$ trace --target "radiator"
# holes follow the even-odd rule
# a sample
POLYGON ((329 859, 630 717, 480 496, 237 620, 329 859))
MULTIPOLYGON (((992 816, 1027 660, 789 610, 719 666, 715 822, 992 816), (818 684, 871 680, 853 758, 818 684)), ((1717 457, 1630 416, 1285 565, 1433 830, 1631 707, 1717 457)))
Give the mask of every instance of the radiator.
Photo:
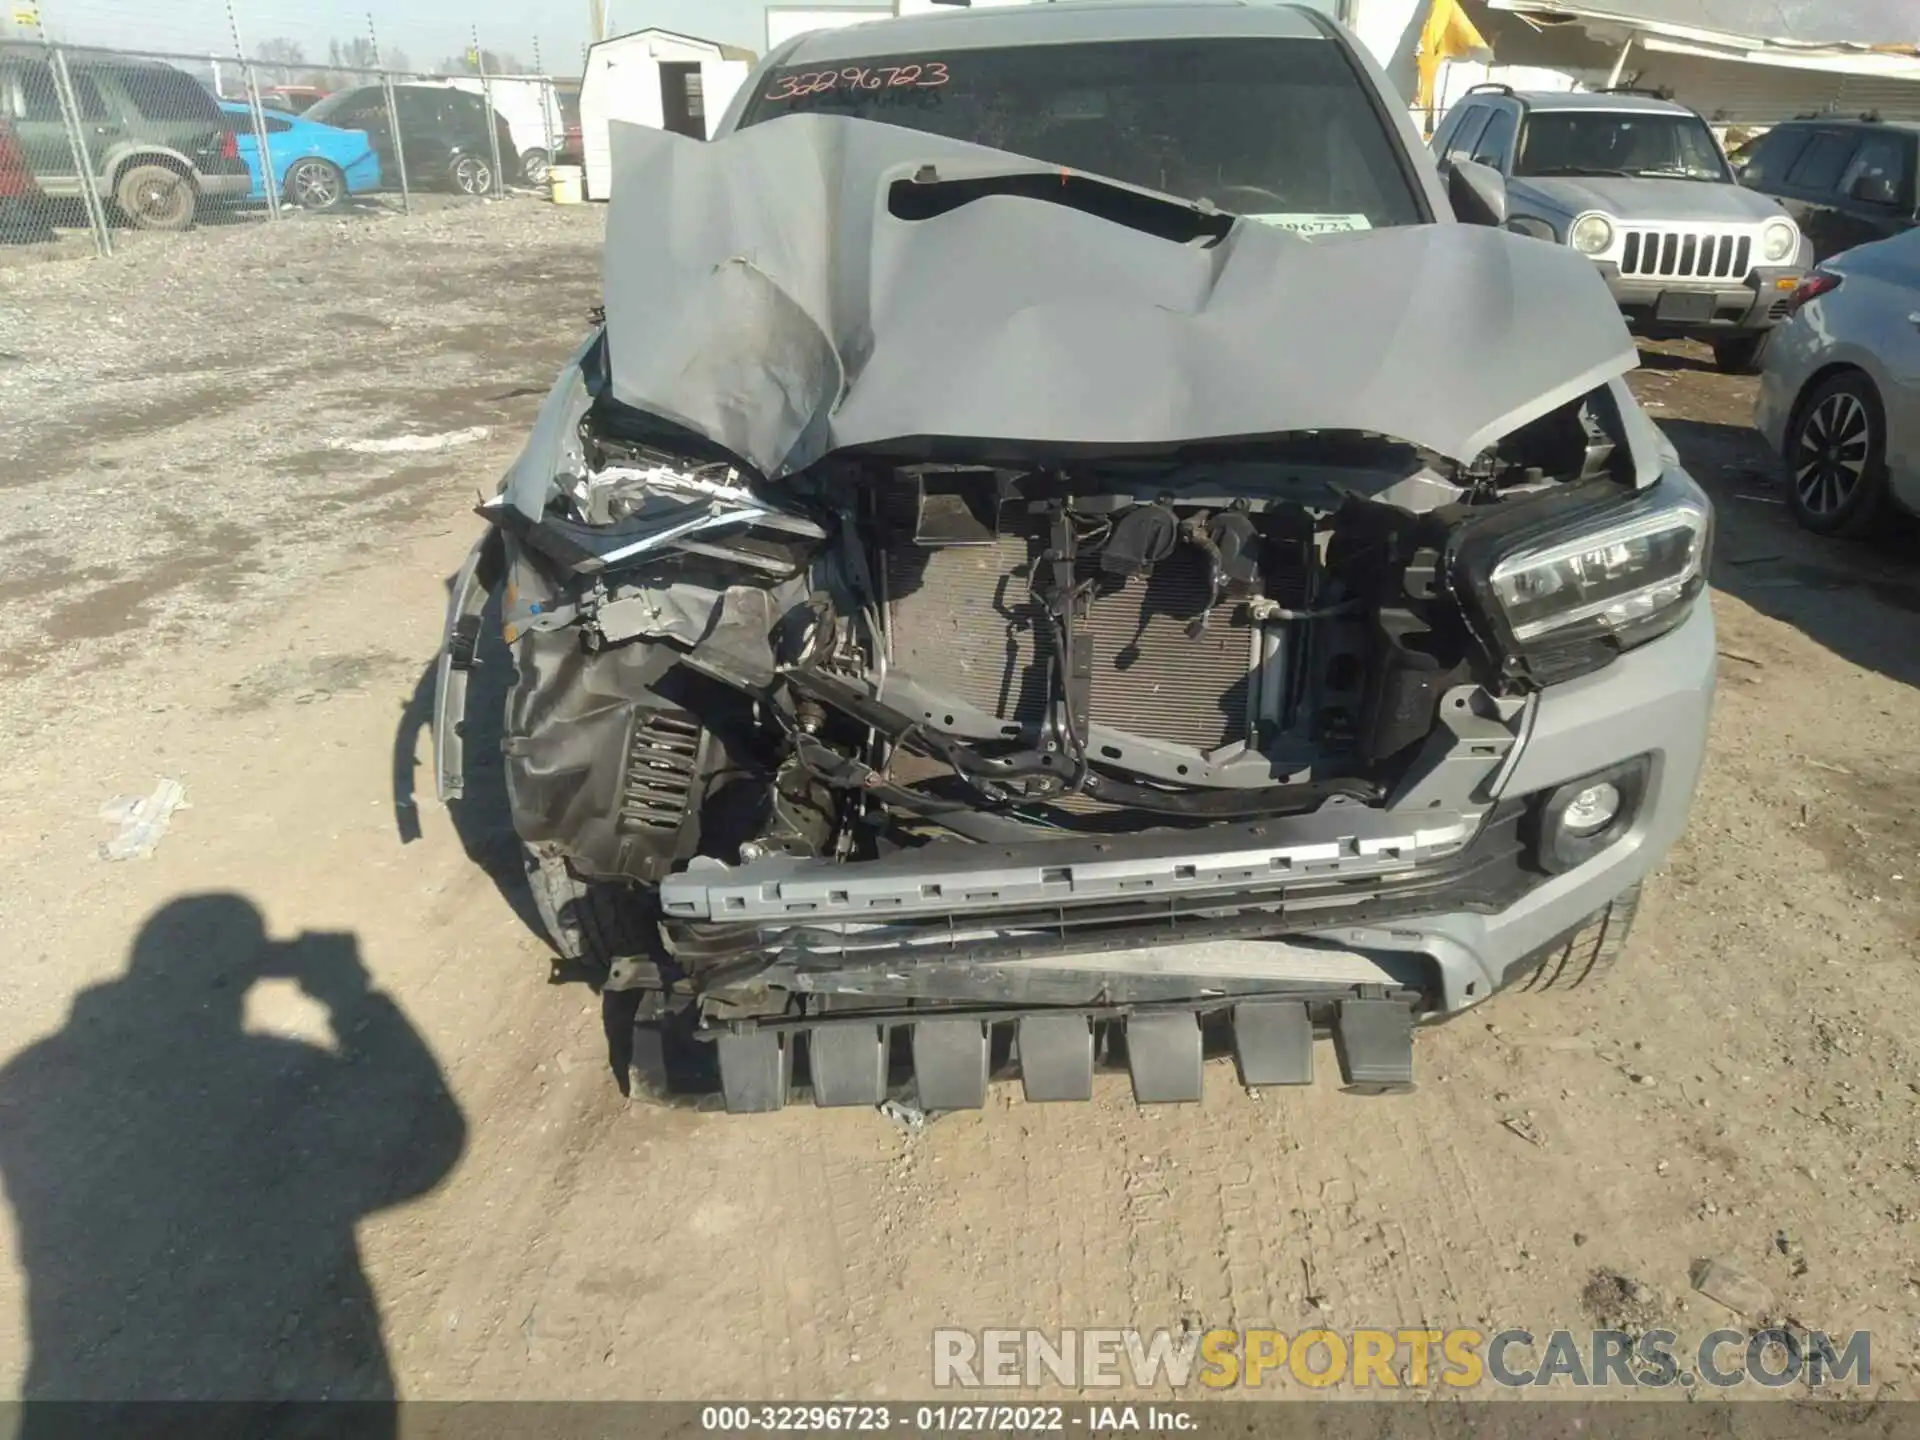
MULTIPOLYGON (((1182 546, 1149 577, 1129 580, 1118 590, 1106 579, 1089 615, 1095 657, 1090 716, 1095 723, 1141 737, 1206 749, 1247 739, 1252 634, 1246 621, 1218 610, 1198 639, 1187 633, 1207 594, 1206 564, 1198 552, 1182 546)), ((1049 639, 1029 593, 1031 566, 1043 547, 1037 540, 1006 536, 989 545, 925 549, 906 544, 883 555, 895 671, 1004 720, 1029 723, 1042 719, 1048 689, 1049 639)), ((1095 562, 1086 561, 1084 577, 1095 575, 1095 562)))

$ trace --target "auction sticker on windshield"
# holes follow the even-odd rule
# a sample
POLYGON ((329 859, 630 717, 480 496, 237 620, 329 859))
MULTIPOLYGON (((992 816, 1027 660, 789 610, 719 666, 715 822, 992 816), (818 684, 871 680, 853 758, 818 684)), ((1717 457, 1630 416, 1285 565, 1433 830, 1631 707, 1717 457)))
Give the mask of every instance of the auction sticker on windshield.
POLYGON ((1245 218, 1308 236, 1371 230, 1371 223, 1365 214, 1283 213, 1246 213, 1245 218))

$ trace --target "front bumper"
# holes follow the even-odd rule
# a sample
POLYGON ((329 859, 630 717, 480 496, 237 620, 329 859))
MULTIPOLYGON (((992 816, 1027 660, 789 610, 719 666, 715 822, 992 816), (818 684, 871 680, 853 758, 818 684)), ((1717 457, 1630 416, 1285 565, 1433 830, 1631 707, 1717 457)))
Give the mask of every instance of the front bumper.
POLYGON ((1423 1015, 1453 1015, 1527 974, 1543 951, 1649 872, 1681 834, 1701 767, 1715 677, 1714 619, 1704 599, 1675 631, 1590 675, 1544 691, 1475 826, 1443 814, 1348 807, 1165 838, 1058 841, 1037 845, 937 847, 853 866, 779 860, 735 868, 708 860, 661 883, 661 909, 682 953, 759 953, 752 982, 790 991, 902 1003, 1067 1004, 1158 1002, 1201 996, 1365 985, 1417 992, 1423 1015), (1559 875, 1529 862, 1529 798, 1634 757, 1645 757, 1645 783, 1632 821, 1607 849, 1559 875), (1222 942, 1257 938, 1270 947, 1258 961, 1222 942), (1141 961, 1172 944, 1178 962, 1141 961))
POLYGON ((1655 276, 1622 276, 1616 264, 1604 262, 1597 265, 1631 329, 1650 338, 1670 338, 1768 330, 1787 316, 1787 304, 1805 269, 1799 265, 1758 268, 1741 280, 1704 281, 1655 276), (1676 318, 1661 313, 1663 296, 1705 297, 1710 308, 1705 315, 1676 318))
POLYGON ((1832 341, 1821 316, 1819 300, 1782 325, 1771 340, 1756 395, 1754 425, 1775 455, 1785 455, 1788 430, 1801 396, 1811 378, 1833 360, 1832 341))
MULTIPOLYGON (((1090 947, 1079 954, 1020 955, 997 934, 969 936, 976 923, 956 916, 939 943, 869 964, 854 950, 819 969, 789 962, 753 980, 808 996, 805 1010, 760 1011, 743 1018, 709 1015, 691 1092, 718 1090, 730 1112, 778 1110, 802 1082, 819 1105, 874 1105, 908 1077, 923 1111, 981 1107, 994 1074, 1017 1071, 1029 1102, 1089 1099, 1095 1068, 1126 1069, 1140 1104, 1199 1101, 1206 1054, 1229 1047, 1246 1086, 1311 1084, 1317 1040, 1330 1038, 1346 1089, 1372 1094, 1411 1088, 1414 1021, 1456 1014, 1530 973, 1550 947, 1647 874, 1682 833, 1703 760, 1717 661, 1713 617, 1704 596, 1680 628, 1594 674, 1543 693, 1481 830, 1463 850, 1364 882, 1343 924, 1283 904, 1245 939, 1157 945, 1180 921, 1171 911, 1130 935, 1145 948, 1090 947), (1527 797, 1634 757, 1645 757, 1645 785, 1632 821, 1613 844, 1586 862, 1557 875, 1525 874, 1527 797)), ((646 1020, 635 1027, 636 1066, 668 1095, 677 1088, 661 1044, 664 1028, 646 1020)), ((747 896, 739 887, 712 886, 712 871, 663 883, 666 909, 747 896)), ((1267 824, 1275 839, 1310 845, 1303 831, 1329 828, 1322 814, 1267 824)), ((851 893, 852 881, 817 896, 825 908, 851 893)), ((1341 895, 1321 882, 1311 899, 1338 907, 1341 895)), ((779 883, 761 889, 763 903, 779 903, 779 883)), ((1001 867, 1005 883, 1026 884, 1024 873, 1001 867)))

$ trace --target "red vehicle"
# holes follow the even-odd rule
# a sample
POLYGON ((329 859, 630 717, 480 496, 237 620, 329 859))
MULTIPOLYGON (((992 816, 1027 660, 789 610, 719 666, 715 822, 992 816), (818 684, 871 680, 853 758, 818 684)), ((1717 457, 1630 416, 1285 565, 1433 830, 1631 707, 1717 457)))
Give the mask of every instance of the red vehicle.
POLYGON ((9 123, 0 117, 0 241, 21 243, 53 239, 47 213, 47 202, 28 165, 21 146, 9 123))
POLYGON ((557 163, 579 165, 584 163, 584 149, 580 102, 581 90, 578 82, 556 82, 555 92, 564 125, 562 145, 556 158, 557 163))
POLYGON ((296 114, 301 114, 331 93, 321 87, 297 85, 283 85, 263 88, 260 99, 264 105, 296 114))

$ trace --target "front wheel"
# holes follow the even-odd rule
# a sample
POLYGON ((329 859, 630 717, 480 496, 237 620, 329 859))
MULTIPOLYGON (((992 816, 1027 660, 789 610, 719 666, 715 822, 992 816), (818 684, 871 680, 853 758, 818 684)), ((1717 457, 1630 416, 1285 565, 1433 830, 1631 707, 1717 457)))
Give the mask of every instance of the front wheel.
POLYGON ((1526 991, 1567 990, 1599 983, 1616 965, 1626 949, 1640 903, 1641 885, 1638 881, 1589 918, 1578 931, 1548 947, 1544 960, 1520 988, 1526 991))
POLYGON ((492 192, 494 179, 491 165, 484 159, 478 156, 462 156, 453 163, 451 174, 452 185, 458 192, 471 196, 481 196, 492 192))
POLYGON ((285 190, 288 200, 303 210, 321 212, 337 209, 345 203, 348 193, 345 175, 335 164, 320 158, 304 158, 294 163, 287 172, 285 190))
POLYGON ((1885 449, 1887 435, 1884 410, 1872 381, 1862 372, 1850 371, 1831 376, 1802 397, 1787 432, 1785 450, 1789 473, 1788 505, 1797 522, 1817 534, 1851 537, 1866 535, 1878 526, 1890 505, 1885 449))
POLYGON ((551 162, 548 152, 538 149, 530 149, 521 156, 522 174, 527 184, 536 188, 544 187, 549 183, 551 162))
POLYGON ((115 201, 134 228, 157 231, 180 231, 189 228, 194 218, 197 196, 193 178, 162 164, 136 164, 121 174, 115 188, 115 201))
POLYGON ((1714 339, 1709 341, 1717 370, 1729 374, 1757 374, 1761 370, 1767 341, 1772 331, 1763 331, 1756 334, 1741 335, 1714 339))

